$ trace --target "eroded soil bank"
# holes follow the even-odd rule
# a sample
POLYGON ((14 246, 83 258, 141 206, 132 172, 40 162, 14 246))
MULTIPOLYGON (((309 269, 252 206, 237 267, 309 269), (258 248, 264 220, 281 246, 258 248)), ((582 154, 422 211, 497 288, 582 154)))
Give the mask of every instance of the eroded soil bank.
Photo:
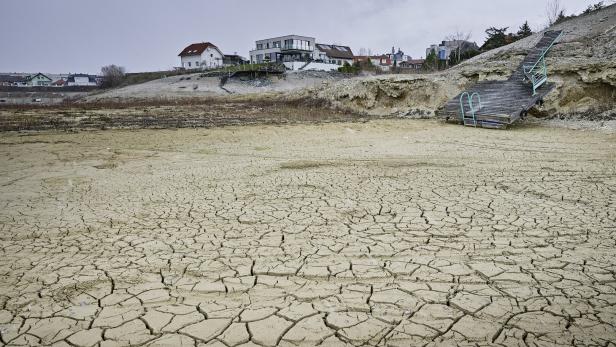
MULTIPOLYGON (((257 95, 234 98, 198 98, 175 100, 145 100, 126 102, 109 102, 78 104, 73 103, 54 106, 11 106, 0 108, 0 131, 35 131, 56 130, 65 131, 119 129, 159 129, 182 128, 208 128, 226 126, 283 124, 301 124, 352 121, 362 121, 369 118, 363 114, 334 107, 325 101, 303 98, 287 98, 280 96, 257 95)), ((370 115, 370 119, 383 118, 370 115)))
POLYGON ((13 345, 203 345, 220 346, 467 345, 611 345, 616 343, 616 248, 616 135, 528 125, 503 132, 466 128, 429 121, 382 120, 360 123, 284 126, 256 126, 198 129, 19 134, 5 132, 0 139, 0 344, 13 345))

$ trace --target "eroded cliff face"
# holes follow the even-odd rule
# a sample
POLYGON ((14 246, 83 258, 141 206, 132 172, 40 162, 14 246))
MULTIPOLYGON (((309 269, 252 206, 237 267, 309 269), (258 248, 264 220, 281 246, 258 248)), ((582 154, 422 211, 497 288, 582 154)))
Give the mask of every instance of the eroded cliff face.
MULTIPOLYGON (((331 83, 304 91, 307 96, 328 100, 335 105, 371 115, 396 115, 417 118, 434 117, 434 112, 448 100, 479 81, 507 79, 518 66, 528 52, 542 37, 543 31, 510 45, 487 52, 446 71, 429 74, 393 75, 358 78, 331 83)), ((543 106, 532 110, 531 114, 547 117, 580 115, 604 118, 616 118, 616 4, 606 9, 571 19, 550 29, 564 31, 564 35, 548 54, 547 61, 550 82, 555 83, 556 87, 545 99, 543 106)))

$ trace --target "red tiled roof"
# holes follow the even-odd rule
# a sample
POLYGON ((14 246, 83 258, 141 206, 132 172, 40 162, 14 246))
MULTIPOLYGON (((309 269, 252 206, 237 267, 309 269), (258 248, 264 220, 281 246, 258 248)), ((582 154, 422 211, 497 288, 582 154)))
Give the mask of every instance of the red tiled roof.
POLYGON ((178 56, 182 56, 201 55, 207 48, 211 48, 215 49, 220 52, 220 51, 217 46, 209 42, 204 42, 200 43, 194 43, 186 47, 178 56))

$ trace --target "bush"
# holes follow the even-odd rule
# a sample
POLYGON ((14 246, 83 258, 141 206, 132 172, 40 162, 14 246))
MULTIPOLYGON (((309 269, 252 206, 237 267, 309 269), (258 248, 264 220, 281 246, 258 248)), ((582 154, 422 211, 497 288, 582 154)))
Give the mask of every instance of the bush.
POLYGON ((351 65, 347 62, 345 62, 343 66, 338 68, 338 71, 344 73, 350 73, 355 74, 359 73, 360 69, 359 65, 354 63, 355 64, 351 65))
POLYGON ((593 12, 599 10, 603 9, 605 6, 604 2, 602 1, 599 2, 593 5, 589 5, 587 9, 582 13, 584 14, 588 14, 593 12))
POLYGON ((101 68, 101 73, 102 77, 101 88, 111 88, 119 86, 122 84, 125 78, 125 68, 115 65, 109 65, 101 68))

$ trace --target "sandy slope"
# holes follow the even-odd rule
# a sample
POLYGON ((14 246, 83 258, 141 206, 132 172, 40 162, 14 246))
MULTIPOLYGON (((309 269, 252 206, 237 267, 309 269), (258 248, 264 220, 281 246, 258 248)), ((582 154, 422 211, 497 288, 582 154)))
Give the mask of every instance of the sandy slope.
POLYGON ((346 76, 336 73, 304 71, 306 72, 289 72, 282 76, 271 76, 254 80, 235 78, 231 79, 224 85, 224 89, 220 88, 220 77, 201 77, 201 73, 165 78, 141 84, 126 87, 109 91, 88 97, 86 101, 118 100, 123 101, 131 99, 167 99, 221 96, 237 95, 252 94, 263 94, 288 92, 304 88, 318 86, 326 82, 338 81, 346 76))

